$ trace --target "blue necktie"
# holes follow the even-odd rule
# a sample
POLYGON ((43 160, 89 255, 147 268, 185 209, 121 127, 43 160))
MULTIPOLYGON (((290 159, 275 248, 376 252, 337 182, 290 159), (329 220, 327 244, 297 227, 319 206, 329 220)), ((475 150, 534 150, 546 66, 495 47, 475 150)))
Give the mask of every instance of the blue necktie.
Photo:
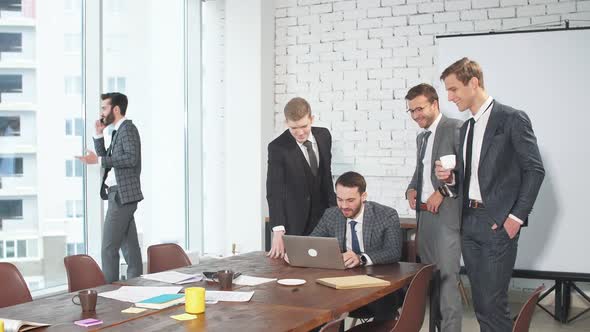
POLYGON ((359 242, 356 231, 355 232, 355 227, 357 223, 357 221, 352 220, 350 221, 351 231, 352 249, 357 255, 362 253, 361 252, 359 242))

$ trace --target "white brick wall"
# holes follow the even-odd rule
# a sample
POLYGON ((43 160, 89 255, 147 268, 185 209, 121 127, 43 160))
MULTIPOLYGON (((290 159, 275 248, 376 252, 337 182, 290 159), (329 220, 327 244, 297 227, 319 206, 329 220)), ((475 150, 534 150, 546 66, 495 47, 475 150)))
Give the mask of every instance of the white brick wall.
POLYGON ((411 215, 404 197, 404 192, 415 166, 415 157, 417 126, 405 113, 404 97, 408 88, 420 82, 433 83, 439 76, 436 65, 436 35, 459 33, 498 31, 517 28, 527 28, 532 24, 547 24, 570 18, 572 26, 587 26, 590 19, 590 0, 345 0, 274 0, 276 5, 275 70, 275 128, 277 134, 284 130, 282 110, 286 102, 295 95, 308 99, 316 116, 316 125, 328 126, 333 136, 333 174, 338 175, 349 170, 356 170, 367 177, 370 199, 395 207, 401 215, 411 215))

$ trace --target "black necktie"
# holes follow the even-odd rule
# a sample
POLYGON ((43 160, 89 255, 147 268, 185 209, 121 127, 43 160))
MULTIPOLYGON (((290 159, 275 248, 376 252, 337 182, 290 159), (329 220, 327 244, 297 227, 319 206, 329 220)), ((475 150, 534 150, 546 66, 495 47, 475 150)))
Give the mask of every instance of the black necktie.
POLYGON ((431 131, 427 130, 422 135, 421 141, 417 151, 419 151, 417 164, 418 166, 417 190, 416 203, 416 212, 420 212, 420 205, 422 201, 423 175, 424 166, 423 161, 425 154, 428 141, 431 131))
POLYGON ((306 148, 308 153, 309 159, 309 163, 311 170, 312 174, 317 177, 318 169, 318 163, 317 158, 312 146, 312 142, 308 140, 306 140, 303 144, 306 148))
MULTIPOLYGON (((107 188, 108 188, 105 183, 106 180, 109 172, 112 168, 105 168, 102 181, 100 192, 100 196, 103 200, 107 200, 108 198, 107 188)), ((108 149, 107 150, 107 156, 111 156, 112 154, 114 140, 116 132, 116 130, 113 130, 111 134, 111 142, 108 149)))
POLYGON ((463 197, 464 205, 467 206, 469 201, 469 190, 471 174, 472 162, 472 158, 473 142, 475 119, 471 118, 469 122, 466 146, 465 159, 465 171, 463 187, 463 197))
POLYGON ((355 228, 357 221, 353 220, 352 220, 348 223, 350 224, 351 232, 351 236, 352 248, 353 252, 357 254, 358 255, 361 253, 360 246, 357 234, 355 228))

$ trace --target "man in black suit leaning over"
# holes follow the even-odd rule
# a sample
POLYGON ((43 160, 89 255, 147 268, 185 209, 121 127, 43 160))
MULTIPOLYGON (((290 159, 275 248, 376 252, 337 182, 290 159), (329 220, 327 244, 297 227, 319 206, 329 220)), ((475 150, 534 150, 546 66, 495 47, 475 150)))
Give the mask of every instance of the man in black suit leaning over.
MULTIPOLYGON (((530 119, 524 112, 502 104, 488 95, 484 88, 483 73, 478 63, 464 57, 445 69, 441 76, 448 94, 448 100, 454 102, 460 111, 470 110, 472 116, 461 128, 457 184, 463 193, 462 236, 463 258, 472 289, 475 312, 482 331, 512 331, 512 322, 508 305, 508 288, 516 258, 519 233, 521 227, 526 225, 544 177, 544 169, 530 119)), ((443 169, 437 160, 436 171, 438 179, 451 183, 456 182, 453 173, 443 169)))
POLYGON ((282 236, 287 233, 293 235, 308 235, 315 228, 325 209, 336 204, 331 171, 331 135, 326 128, 312 127, 313 119, 309 103, 303 98, 296 97, 290 100, 284 108, 284 112, 288 129, 268 145, 267 199, 269 208, 270 221, 273 232, 272 246, 268 255, 273 258, 280 258, 284 257, 285 250, 282 236))

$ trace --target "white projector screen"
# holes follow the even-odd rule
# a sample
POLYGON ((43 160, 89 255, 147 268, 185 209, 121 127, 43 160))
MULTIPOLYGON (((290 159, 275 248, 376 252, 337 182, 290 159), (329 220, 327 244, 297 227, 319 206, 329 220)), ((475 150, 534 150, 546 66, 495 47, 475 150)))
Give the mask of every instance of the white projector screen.
MULTIPOLYGON (((590 241, 590 204, 590 150, 588 146, 590 135, 590 30, 573 30, 479 35, 438 38, 438 73, 457 60, 466 56, 476 61, 482 66, 485 86, 488 93, 501 102, 525 111, 531 119, 545 167, 546 175, 529 221, 529 226, 523 229, 519 242, 518 254, 515 269, 580 273, 590 274, 590 241)), ((441 100, 441 108, 445 114, 465 120, 469 114, 461 114, 454 104, 448 102, 444 85, 439 81, 436 87, 441 100)))

